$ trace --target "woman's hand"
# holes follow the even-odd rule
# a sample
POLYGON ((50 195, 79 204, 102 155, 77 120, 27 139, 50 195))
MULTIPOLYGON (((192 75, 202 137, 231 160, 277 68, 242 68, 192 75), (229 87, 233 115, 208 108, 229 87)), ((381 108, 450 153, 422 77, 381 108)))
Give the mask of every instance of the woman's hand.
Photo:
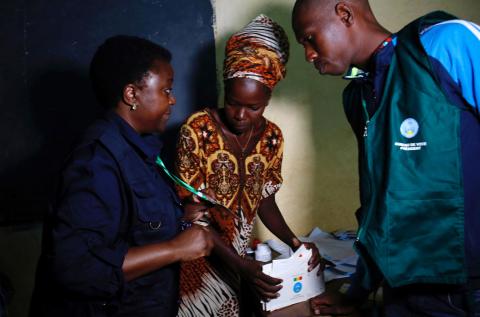
POLYGON ((186 221, 187 222, 192 222, 192 223, 201 219, 207 213, 209 208, 208 207, 206 203, 200 202, 186 202, 183 207, 184 211, 184 216, 183 214, 182 220, 186 221))
POLYGON ((208 228, 194 224, 189 228, 183 231, 172 240, 172 242, 179 252, 179 256, 181 261, 190 261, 196 259, 200 257, 208 256, 214 246, 214 243, 212 234, 208 228))
POLYGON ((205 201, 199 199, 196 195, 192 195, 187 201, 184 201, 184 214, 182 220, 192 223, 199 220, 205 216, 211 206, 211 204, 205 201))
POLYGON ((279 296, 278 292, 282 287, 282 285, 278 285, 283 281, 280 279, 274 278, 263 273, 262 270, 262 263, 254 260, 246 259, 241 259, 241 263, 239 266, 239 271, 242 277, 255 289, 259 296, 262 300, 267 301, 270 299, 276 298, 279 296))
POLYGON ((308 263, 309 265, 308 272, 312 271, 316 266, 320 264, 320 269, 318 273, 319 275, 324 270, 326 265, 334 265, 331 262, 321 257, 318 249, 314 243, 310 242, 303 242, 303 243, 297 238, 293 238, 293 242, 292 243, 294 251, 299 248, 302 244, 305 245, 306 249, 312 250, 312 255, 308 263))

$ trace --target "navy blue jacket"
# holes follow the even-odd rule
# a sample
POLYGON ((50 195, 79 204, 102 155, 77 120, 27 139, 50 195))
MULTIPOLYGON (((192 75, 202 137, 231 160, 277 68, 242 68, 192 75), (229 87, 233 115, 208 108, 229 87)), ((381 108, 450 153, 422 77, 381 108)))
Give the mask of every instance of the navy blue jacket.
POLYGON ((122 266, 128 248, 172 239, 179 232, 180 205, 176 195, 163 179, 154 163, 154 159, 161 149, 161 143, 156 135, 141 136, 119 116, 111 112, 88 129, 82 141, 71 154, 63 171, 53 207, 45 222, 42 254, 37 272, 37 282, 32 303, 32 316, 175 316, 178 304, 178 264, 173 264, 129 282, 124 281, 122 266))

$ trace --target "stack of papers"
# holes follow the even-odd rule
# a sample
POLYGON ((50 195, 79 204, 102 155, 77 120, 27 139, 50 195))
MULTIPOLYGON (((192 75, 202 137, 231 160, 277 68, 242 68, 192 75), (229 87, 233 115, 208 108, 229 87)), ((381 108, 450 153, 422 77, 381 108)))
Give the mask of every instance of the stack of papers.
POLYGON ((263 265, 263 273, 283 280, 282 284, 282 288, 279 292, 279 297, 268 302, 263 302, 263 308, 267 311, 271 311, 304 301, 316 296, 324 292, 325 288, 324 282, 322 274, 318 275, 319 266, 310 272, 308 272, 308 262, 312 254, 311 250, 307 250, 303 244, 293 255, 285 259, 278 259, 274 260, 270 263, 263 265))
POLYGON ((354 250, 353 247, 355 236, 350 233, 346 234, 340 234, 337 230, 337 236, 331 234, 323 231, 317 227, 313 229, 309 236, 304 238, 300 238, 301 241, 306 242, 313 242, 317 247, 322 257, 323 257, 336 265, 334 266, 330 266, 325 269, 324 274, 326 282, 336 279, 348 277, 355 273, 358 256, 354 250), (344 238, 349 235, 352 238, 344 238), (341 239, 337 237, 341 235, 341 239))

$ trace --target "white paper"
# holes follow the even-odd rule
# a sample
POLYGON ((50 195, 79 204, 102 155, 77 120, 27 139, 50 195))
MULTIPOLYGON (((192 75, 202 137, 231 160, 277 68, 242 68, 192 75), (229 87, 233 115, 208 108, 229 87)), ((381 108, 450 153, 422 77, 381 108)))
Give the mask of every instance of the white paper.
MULTIPOLYGON (((353 248, 353 233, 346 230, 344 235, 339 230, 338 234, 348 236, 348 239, 338 239, 335 236, 316 227, 311 232, 308 237, 298 237, 303 242, 313 242, 317 247, 322 257, 334 263, 336 267, 327 267, 324 273, 324 279, 326 283, 332 280, 351 276, 355 272, 355 268, 358 257, 353 248)), ((293 253, 288 245, 280 241, 274 239, 265 241, 273 250, 281 255, 276 259, 285 259, 290 258, 291 254, 293 253)))
POLYGON ((270 311, 278 309, 304 301, 323 293, 325 289, 323 274, 317 275, 320 266, 308 273, 308 262, 311 256, 311 250, 307 250, 303 244, 292 256, 286 259, 280 259, 274 260, 270 263, 263 265, 263 272, 273 277, 282 279, 282 288, 279 292, 279 297, 263 303, 265 310, 270 311))
POLYGON ((279 256, 275 259, 286 259, 290 257, 293 253, 292 249, 286 244, 278 240, 272 239, 268 240, 264 242, 273 250, 279 254, 279 256))

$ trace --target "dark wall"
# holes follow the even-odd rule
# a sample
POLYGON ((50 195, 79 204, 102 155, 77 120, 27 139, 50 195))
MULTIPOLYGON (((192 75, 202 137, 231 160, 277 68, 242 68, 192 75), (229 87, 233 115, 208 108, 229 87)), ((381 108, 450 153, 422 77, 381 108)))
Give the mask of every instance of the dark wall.
POLYGON ((60 167, 73 142, 87 125, 100 113, 88 80, 88 66, 95 49, 108 37, 118 34, 136 35, 149 39, 168 48, 173 54, 172 64, 175 70, 174 92, 178 100, 166 134, 167 150, 171 151, 179 124, 188 114, 202 106, 214 105, 216 101, 214 36, 212 26, 212 8, 209 0, 101 0, 29 0, 21 1, 3 0, 0 5, 0 144, 0 224, 11 224, 40 220, 47 207, 47 203, 60 167))

